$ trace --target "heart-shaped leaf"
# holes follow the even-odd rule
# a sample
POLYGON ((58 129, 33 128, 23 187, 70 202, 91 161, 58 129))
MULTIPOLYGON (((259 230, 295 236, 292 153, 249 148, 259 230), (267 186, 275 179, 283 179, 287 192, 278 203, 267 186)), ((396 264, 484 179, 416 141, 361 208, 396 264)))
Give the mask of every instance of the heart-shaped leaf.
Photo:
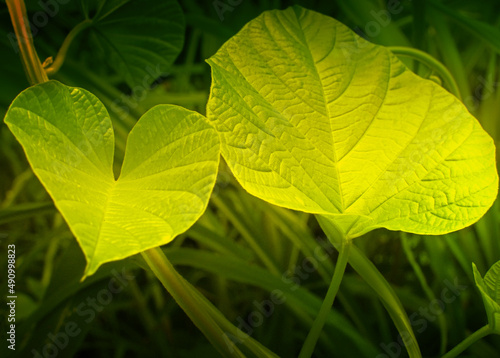
POLYGON ((88 17, 91 10, 97 12, 92 19, 91 30, 97 43, 103 50, 109 63, 119 74, 123 75, 129 87, 139 86, 144 87, 149 85, 161 75, 166 73, 182 49, 184 40, 185 24, 183 12, 176 0, 116 0, 100 1, 96 4, 89 0, 85 0, 84 5, 88 17))
POLYGON ((424 234, 441 234, 462 228, 477 221, 493 203, 497 193, 498 180, 493 142, 477 121, 455 97, 433 82, 420 78, 409 70, 386 48, 369 43, 332 18, 295 6, 286 10, 266 12, 248 24, 207 61, 212 68, 213 82, 207 112, 220 135, 223 155, 234 174, 244 188, 252 194, 277 205, 325 216, 334 222, 344 235, 352 238, 378 227, 424 234))
POLYGON ((119 179, 115 180, 112 168, 114 148, 114 136, 111 121, 105 108, 95 96, 83 89, 67 87, 55 81, 50 81, 27 89, 16 98, 8 110, 5 121, 22 146, 35 173, 49 193, 77 239, 87 259, 86 276, 91 275, 103 263, 124 258, 153 247, 167 243, 186 230, 200 217, 206 207, 215 182, 219 158, 219 140, 216 132, 200 114, 172 105, 158 105, 144 114, 129 134, 122 170, 119 179))
POLYGON ((500 334, 500 261, 498 261, 490 268, 483 279, 474 263, 473 264, 474 279, 479 290, 482 296, 484 305, 486 310, 490 327, 498 334, 500 334))

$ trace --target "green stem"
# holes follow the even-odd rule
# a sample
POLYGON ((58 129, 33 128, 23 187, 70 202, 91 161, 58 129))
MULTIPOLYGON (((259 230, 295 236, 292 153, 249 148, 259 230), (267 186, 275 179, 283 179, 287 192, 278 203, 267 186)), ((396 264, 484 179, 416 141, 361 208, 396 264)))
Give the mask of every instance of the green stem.
POLYGON ((7 208, 0 208, 0 225, 11 222, 21 220, 28 218, 39 216, 48 213, 52 213, 56 211, 56 210, 52 201, 43 201, 45 202, 24 203, 10 206, 7 208))
POLYGON ((56 73, 60 69, 63 64, 67 54, 69 48, 71 44, 77 35, 92 24, 92 20, 86 19, 74 27, 69 33, 63 42, 58 52, 54 61, 50 66, 45 69, 46 75, 52 75, 56 73))
POLYGON ((186 281, 174 268, 168 260, 160 248, 156 247, 145 251, 141 253, 146 262, 157 277, 179 305, 194 323, 203 333, 214 347, 225 357, 245 357, 242 353, 227 336, 215 321, 204 308, 200 306, 199 301, 193 297, 191 288, 186 281))
MULTIPOLYGON (((463 98, 469 98, 470 94, 470 87, 467 76, 459 50, 453 37, 449 26, 447 22, 437 11, 429 9, 428 16, 436 32, 436 37, 438 44, 438 49, 445 64, 456 80, 458 87, 463 98)), ((435 2, 429 2, 429 4, 433 4, 435 2)))
POLYGON ((142 321, 145 328, 148 333, 152 332, 156 324, 155 318, 151 312, 148 307, 147 297, 141 290, 139 286, 135 280, 131 280, 130 285, 130 290, 139 312, 140 318, 142 321))
POLYGON ((48 245, 47 251, 45 252, 44 263, 40 283, 43 285, 40 287, 48 288, 49 284, 54 271, 54 264, 56 261, 56 255, 58 251, 60 241, 54 237, 52 237, 48 245))
POLYGON ((488 325, 486 325, 481 328, 465 339, 442 357, 443 358, 452 358, 456 357, 474 343, 478 340, 492 333, 492 328, 488 325))
POLYGON ((278 356, 257 341, 252 338, 247 334, 241 331, 230 322, 227 319, 211 302, 197 290, 191 286, 191 294, 197 299, 199 304, 206 310, 227 335, 229 334, 251 351, 257 358, 278 358, 278 356))
POLYGON ((9 207, 13 204, 18 196, 24 191, 27 184, 33 177, 33 172, 30 167, 24 171, 16 176, 14 180, 10 189, 5 193, 5 197, 4 201, 0 203, 0 209, 9 207))
MULTIPOLYGON (((406 233, 402 232, 401 237, 403 248, 408 260, 414 271, 426 295, 431 302, 435 300, 436 298, 432 290, 428 284, 426 280, 425 276, 416 259, 410 247, 409 239, 406 233)), ((438 315, 438 323, 440 327, 441 334, 440 349, 440 355, 444 354, 447 344, 447 340, 448 332, 446 320, 444 315, 438 315)))
POLYGON ((234 226, 239 232, 269 271, 273 274, 277 276, 281 276, 281 273, 273 259, 269 256, 265 249, 259 244, 252 233, 245 224, 239 215, 235 214, 234 210, 229 207, 224 199, 219 196, 212 196, 211 200, 219 210, 221 210, 227 218, 229 218, 234 226))
POLYGON ((335 298, 340 286, 346 267, 348 260, 351 243, 351 240, 344 239, 339 252, 339 256, 329 288, 321 306, 320 310, 306 339, 299 355, 299 358, 308 358, 312 356, 316 343, 319 338, 329 312, 333 305, 335 298))
POLYGON ((6 0, 11 19, 18 43, 24 69, 30 85, 34 85, 39 83, 48 82, 48 77, 41 63, 34 46, 33 39, 29 23, 27 19, 27 11, 23 0, 6 0))
MULTIPOLYGON (((282 208, 277 207, 273 207, 268 210, 267 215, 272 221, 281 231, 287 239, 293 243, 292 247, 294 250, 289 256, 288 265, 289 269, 293 271, 293 269, 296 265, 296 257, 301 250, 305 257, 316 257, 315 250, 319 250, 319 254, 324 258, 325 253, 323 248, 317 244, 316 240, 310 234, 308 230, 303 228, 306 227, 306 224, 298 222, 296 217, 291 217, 286 216, 282 208)), ((333 265, 330 260, 320 260, 317 270, 320 275, 326 283, 330 282, 334 270, 333 265)))
POLYGON ((462 101, 461 93, 459 89, 458 85, 450 71, 440 62, 436 59, 430 55, 423 51, 414 48, 408 47, 392 46, 387 48, 396 55, 401 56, 406 56, 417 60, 424 64, 438 73, 441 78, 446 82, 450 91, 458 98, 462 101))
MULTIPOLYGON (((384 305, 400 334, 404 338, 404 342, 410 358, 421 358, 422 356, 409 319, 398 297, 388 282, 370 260, 364 255, 362 251, 352 244, 348 261, 350 265, 363 279, 367 284, 371 286, 384 305)), ((339 248, 342 244, 342 239, 336 226, 327 217, 316 215, 318 222, 334 247, 339 248)))
MULTIPOLYGON (((193 314, 200 314, 204 317, 208 317, 209 325, 206 329, 213 331, 213 323, 217 328, 217 334, 224 343, 227 356, 227 350, 231 356, 238 357, 244 357, 240 351, 235 347, 228 336, 229 334, 251 351, 257 358, 279 358, 274 353, 246 334, 233 325, 213 304, 177 272, 168 260, 160 248, 154 248, 142 253, 143 257, 148 256, 154 256, 155 261, 153 262, 146 260, 155 274, 160 280, 169 292, 193 321, 196 324, 197 319, 192 317, 193 314), (194 306, 199 312, 192 311, 187 305, 194 306), (160 272, 152 267, 157 267, 169 272, 160 272)), ((205 331, 201 331, 206 335, 205 331)))

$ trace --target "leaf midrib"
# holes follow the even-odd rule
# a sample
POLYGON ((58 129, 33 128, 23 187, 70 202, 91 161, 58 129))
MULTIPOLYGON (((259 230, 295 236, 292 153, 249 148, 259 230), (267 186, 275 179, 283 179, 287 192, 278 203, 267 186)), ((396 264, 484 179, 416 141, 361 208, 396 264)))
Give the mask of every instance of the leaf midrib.
MULTIPOLYGON (((311 181, 327 201, 334 207, 338 209, 336 205, 325 195, 318 185, 313 179, 308 171, 302 166, 301 161, 298 160, 293 153, 286 149, 286 146, 282 145, 287 153, 289 153, 291 157, 308 177, 312 180, 311 181)), ((292 187, 296 189, 314 202, 327 213, 333 213, 329 210, 324 208, 313 198, 312 198, 290 182, 290 181, 283 177, 280 172, 277 171, 269 165, 270 164, 265 162, 258 156, 257 158, 268 167, 271 171, 275 173, 292 187)), ((231 106, 231 103, 225 102, 222 98, 221 101, 225 103, 236 111, 239 112, 237 108, 231 106)), ((270 106, 278 115, 282 117, 281 113, 278 112, 270 103, 266 101, 270 106)), ((261 130, 256 124, 248 120, 248 123, 254 126, 259 130, 261 130)), ((249 109, 250 107, 244 100, 242 96, 239 93, 238 95, 249 109)), ((245 149, 250 151, 255 154, 259 154, 249 147, 245 147, 245 149)), ((259 92, 252 86, 251 86, 255 93, 262 98, 259 92)), ((271 132, 273 136, 277 141, 281 143, 281 140, 279 139, 271 132)), ((235 69, 244 77, 236 66, 235 65, 235 69)), ((221 76, 226 79, 222 73, 221 71, 221 76)), ((316 147, 311 144, 312 147, 316 149, 316 147)), ((214 66, 218 66, 218 65, 214 63, 214 66)), ((320 151, 319 151, 322 155, 324 154, 320 151)), ((223 70, 220 66, 219 68, 223 70)))
MULTIPOLYGON (((340 198, 340 208, 338 208, 341 214, 345 212, 345 207, 342 187, 341 182, 340 172, 338 167, 337 152, 335 145, 336 143, 331 124, 331 114, 326 101, 325 88, 315 61, 312 55, 312 51, 306 38, 305 30, 300 22, 296 12, 294 12, 297 27, 301 30, 300 34, 307 49, 304 53, 310 58, 311 66, 314 70, 321 89, 322 99, 329 126, 329 131, 331 134, 332 146, 334 158, 332 159, 328 158, 332 163, 335 169, 339 196, 340 198)), ((277 18, 284 31, 288 33, 287 28, 283 25, 280 15, 275 18, 277 18)), ((332 49, 334 49, 337 37, 336 38, 337 33, 335 30, 335 37, 333 41, 332 49)), ((336 207, 335 203, 330 200, 327 195, 323 193, 324 196, 336 207)), ((314 148, 324 156, 324 153, 313 145, 314 148)), ((331 55, 331 50, 323 58, 323 59, 331 55)), ((293 35, 288 38, 294 39, 293 35)), ((338 27, 336 23, 334 27, 338 27)), ((270 34, 270 32, 270 31, 266 28, 270 34)), ((296 129, 300 132, 298 128, 296 129)), ((304 135, 306 139, 308 138, 304 135)), ((310 178, 314 181, 312 177, 310 178)), ((320 191, 322 190, 318 187, 320 191)))
POLYGON ((108 195, 106 196, 106 200, 104 205, 103 208, 103 213, 97 230, 98 234, 97 236, 96 243, 92 252, 92 254, 89 254, 89 265, 91 261, 92 262, 98 247, 101 240, 102 230, 103 224, 108 213, 108 208, 110 201, 110 200, 115 189, 117 184, 117 180, 112 180, 110 188, 108 190, 108 195))

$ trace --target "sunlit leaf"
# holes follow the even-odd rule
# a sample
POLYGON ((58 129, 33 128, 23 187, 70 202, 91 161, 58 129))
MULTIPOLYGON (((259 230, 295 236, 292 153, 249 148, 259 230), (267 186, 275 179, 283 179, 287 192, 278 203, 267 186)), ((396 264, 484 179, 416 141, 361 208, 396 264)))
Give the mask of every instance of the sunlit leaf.
POLYGON ((213 82, 207 110, 208 116, 220 134, 223 156, 241 185, 252 194, 277 205, 325 216, 334 222, 344 235, 352 238, 379 227, 422 234, 442 234, 468 226, 478 220, 492 204, 497 194, 498 179, 495 161, 495 148, 492 140, 460 101, 434 82, 420 78, 409 70, 387 49, 367 42, 343 25, 332 18, 295 6, 283 11, 268 11, 249 23, 207 61, 212 68, 213 82))
POLYGON ((216 133, 200 114, 172 105, 161 105, 153 108, 143 116, 129 134, 124 161, 119 179, 115 180, 112 169, 114 146, 114 136, 110 118, 102 103, 92 94, 82 89, 67 87, 55 81, 51 81, 27 89, 14 100, 4 120, 23 147, 34 172, 48 191, 82 248, 87 260, 86 275, 92 275, 102 263, 124 258, 150 248, 167 243, 186 230, 201 216, 207 205, 210 194, 215 182, 219 153, 219 142, 216 133))

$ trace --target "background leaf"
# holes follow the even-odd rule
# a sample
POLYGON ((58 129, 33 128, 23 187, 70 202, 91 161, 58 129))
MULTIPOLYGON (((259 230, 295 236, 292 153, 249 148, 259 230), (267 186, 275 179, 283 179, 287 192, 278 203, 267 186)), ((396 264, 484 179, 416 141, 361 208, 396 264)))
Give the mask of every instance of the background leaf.
POLYGON ((181 51, 184 41, 185 24, 183 12, 176 0, 165 0, 161 1, 149 0, 114 0, 94 4, 89 1, 85 1, 86 15, 90 16, 95 13, 91 29, 96 45, 102 49, 109 64, 120 74, 124 76, 128 85, 132 88, 139 86, 146 88, 161 75, 166 73, 181 51))
POLYGON ((110 120, 105 108, 92 94, 82 89, 67 87, 54 81, 29 88, 21 93, 12 104, 4 120, 23 147, 34 171, 51 196, 79 242, 87 259, 86 275, 91 275, 103 263, 123 258, 166 243, 189 228, 201 215, 205 209, 215 181, 218 163, 219 147, 217 135, 201 115, 173 105, 160 105, 147 112, 129 134, 121 177, 115 182, 112 169, 114 138, 110 120))
POLYGON ((456 98, 437 85, 414 74, 386 49, 369 43, 333 19, 299 7, 293 7, 283 11, 268 11, 248 24, 207 61, 212 67, 213 82, 207 112, 221 136, 223 156, 242 186, 252 194, 277 205, 330 217, 351 238, 378 227, 424 234, 441 234, 462 228, 476 222, 492 204, 496 196, 498 179, 495 167, 495 148, 491 139, 476 120, 456 98))
MULTIPOLYGON (((429 0, 430 5, 448 16, 454 20, 459 24, 473 33, 480 39, 488 43, 495 52, 500 53, 500 29, 487 23, 476 20, 471 17, 465 16, 451 7, 449 7, 436 0, 429 0)), ((489 11, 495 11, 494 9, 489 11)))

